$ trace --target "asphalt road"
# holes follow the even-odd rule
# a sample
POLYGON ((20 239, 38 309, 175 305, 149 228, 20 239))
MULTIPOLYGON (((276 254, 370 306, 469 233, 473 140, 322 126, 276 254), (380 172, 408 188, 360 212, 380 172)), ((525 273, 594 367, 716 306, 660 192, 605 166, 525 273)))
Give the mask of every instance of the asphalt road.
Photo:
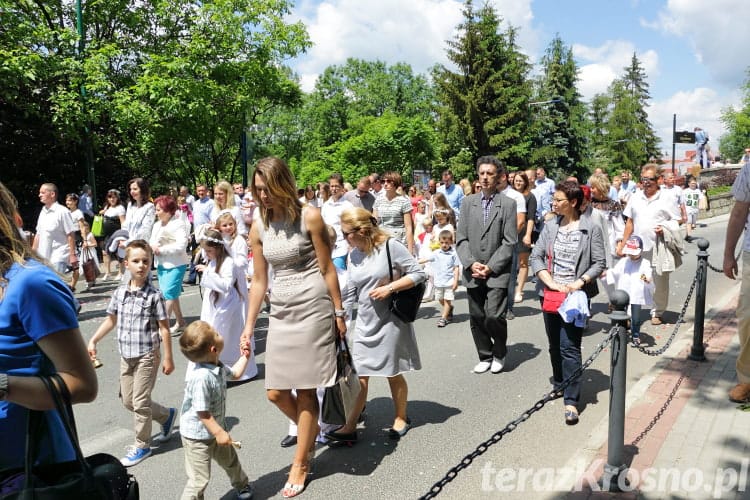
MULTIPOLYGON (((304 499, 415 499, 425 493, 468 453, 531 407, 549 387, 550 370, 545 332, 531 283, 526 285, 524 302, 515 305, 516 319, 509 323, 509 351, 506 368, 499 375, 470 373, 477 360, 469 330, 465 291, 460 289, 456 302, 455 321, 444 328, 435 327, 438 311, 436 302, 424 305, 415 324, 424 369, 405 375, 409 384, 409 412, 414 428, 399 442, 389 440, 386 432, 392 420, 392 406, 386 380, 372 380, 367 410, 368 418, 359 431, 359 442, 350 448, 320 446, 304 499)), ((600 437, 608 411, 609 349, 605 350, 584 374, 580 424, 571 427, 564 424, 562 400, 552 401, 479 457, 441 492, 440 499, 561 497, 566 486, 558 469, 569 465, 600 437), (504 493, 502 475, 504 470, 554 468, 548 482, 533 485, 531 479, 504 493), (547 490, 533 492, 535 486, 547 490)), ((278 446, 287 431, 287 420, 265 397, 263 383, 266 318, 261 315, 257 332, 259 378, 228 390, 227 416, 232 438, 241 441, 240 460, 254 483, 258 499, 279 497, 292 459, 292 451, 278 446)), ((96 402, 74 407, 85 454, 104 451, 119 457, 133 440, 132 417, 118 401, 118 360, 114 331, 97 346, 104 366, 98 370, 100 392, 96 402)), ((176 433, 171 441, 154 449, 154 455, 130 470, 140 483, 142 499, 178 498, 186 481, 179 437, 176 433)), ((114 284, 99 285, 93 294, 79 294, 83 304, 81 327, 87 340, 101 321, 114 284)), ((170 376, 159 375, 153 397, 163 404, 180 408, 186 361, 175 348, 176 371, 170 376)), ((689 245, 683 266, 673 275, 669 310, 680 311, 695 273, 697 246, 689 245)), ((711 219, 695 233, 711 241, 709 262, 720 267, 727 216, 711 219)), ((602 331, 610 326, 602 293, 594 302, 594 316, 583 341, 585 358, 604 337, 602 331)), ((737 291, 737 284, 710 270, 705 310, 716 307, 737 291)), ((630 389, 660 361, 630 349, 628 359, 628 383, 630 389)), ((656 327, 644 322, 643 344, 662 345, 672 329, 677 313, 666 315, 667 325, 656 327)), ((216 466, 205 498, 235 498, 226 475, 216 466)), ((201 303, 197 287, 187 287, 181 303, 189 321, 198 318, 201 303)), ((683 345, 691 336, 693 306, 692 301, 676 343, 683 345)))

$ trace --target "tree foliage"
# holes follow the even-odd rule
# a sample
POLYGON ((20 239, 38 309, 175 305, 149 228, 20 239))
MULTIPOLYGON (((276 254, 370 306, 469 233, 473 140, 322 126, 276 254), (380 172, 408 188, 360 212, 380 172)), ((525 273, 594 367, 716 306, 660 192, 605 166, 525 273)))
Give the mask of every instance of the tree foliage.
MULTIPOLYGON (((284 60, 300 53, 310 44, 303 25, 285 20, 291 4, 285 0, 216 0, 206 3, 179 0, 146 2, 84 2, 83 20, 86 27, 85 51, 79 54, 73 3, 45 1, 9 3, 3 0, 0 49, 3 61, 0 71, 0 121, 4 130, 27 145, 41 138, 47 143, 34 145, 40 150, 74 152, 64 163, 75 178, 71 186, 80 185, 85 177, 79 159, 82 134, 86 126, 91 127, 98 178, 110 185, 119 173, 147 176, 153 183, 211 181, 231 173, 239 160, 239 137, 245 127, 264 109, 299 102, 302 94, 283 66, 284 60), (24 131, 16 116, 31 116, 37 125, 24 131)), ((57 165, 46 165, 42 172, 47 178, 58 180, 57 165)), ((14 156, 15 168, 26 169, 29 159, 14 156)))
POLYGON ((729 107, 723 110, 721 119, 727 130, 726 134, 720 138, 720 150, 723 156, 730 160, 737 161, 744 155, 744 149, 750 146, 750 70, 748 70, 748 77, 743 86, 743 94, 742 105, 740 109, 736 109, 729 107))
POLYGON ((573 58, 572 49, 566 46, 560 37, 556 36, 548 47, 544 56, 541 60, 542 70, 541 75, 537 82, 534 107, 532 108, 534 141, 530 154, 530 165, 544 167, 552 177, 559 177, 573 175, 583 178, 590 165, 588 161, 586 116, 587 110, 576 87, 578 68, 573 58))
POLYGON ((531 86, 527 77, 530 67, 526 57, 520 52, 516 43, 516 30, 511 27, 500 31, 501 19, 491 5, 487 4, 475 11, 471 1, 467 0, 464 5, 463 20, 456 38, 448 42, 447 57, 455 65, 456 71, 441 65, 434 68, 433 74, 438 102, 438 132, 443 145, 442 158, 447 163, 468 150, 476 157, 492 154, 512 165, 526 165, 531 144, 529 130, 529 98, 531 94, 531 86))

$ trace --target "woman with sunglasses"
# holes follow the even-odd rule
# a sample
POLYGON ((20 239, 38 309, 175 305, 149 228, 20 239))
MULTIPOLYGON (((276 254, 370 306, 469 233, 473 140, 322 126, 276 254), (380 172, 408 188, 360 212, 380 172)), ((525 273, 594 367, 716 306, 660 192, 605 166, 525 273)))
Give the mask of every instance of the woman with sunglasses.
POLYGON ((413 324, 404 322, 391 312, 389 306, 393 293, 411 288, 427 279, 425 272, 403 245, 389 237, 389 233, 380 228, 371 213, 357 206, 341 213, 341 230, 352 250, 349 255, 347 291, 346 296, 355 296, 358 306, 358 313, 355 332, 352 338, 352 358, 362 389, 349 419, 345 425, 325 435, 331 440, 350 444, 357 441, 357 422, 366 402, 370 377, 387 378, 394 406, 394 419, 388 434, 390 439, 398 440, 405 436, 412 425, 407 413, 408 387, 403 373, 421 369, 421 363, 413 324), (391 259, 393 270, 393 281, 390 279, 388 253, 391 259))
MULTIPOLYGON (((532 271, 538 278, 537 289, 542 300, 546 290, 568 293, 583 289, 589 299, 598 293, 596 280, 606 268, 605 248, 601 228, 589 218, 581 218, 580 208, 584 197, 581 187, 575 181, 566 181, 557 185, 552 200, 552 209, 557 216, 547 221, 532 251, 530 260, 532 271)), ((567 380, 582 366, 581 347, 583 328, 581 322, 565 321, 559 312, 542 312, 548 340, 553 376, 553 391, 557 397, 562 395, 564 399, 566 424, 573 425, 578 422, 578 405, 580 398, 581 378, 580 374, 563 388, 562 383, 567 380)))
POLYGON ((380 227, 407 247, 410 254, 414 256, 414 237, 413 220, 411 216, 412 205, 408 197, 398 194, 397 190, 401 187, 402 179, 399 173, 390 171, 383 173, 384 195, 378 196, 374 204, 372 213, 379 222, 380 227))

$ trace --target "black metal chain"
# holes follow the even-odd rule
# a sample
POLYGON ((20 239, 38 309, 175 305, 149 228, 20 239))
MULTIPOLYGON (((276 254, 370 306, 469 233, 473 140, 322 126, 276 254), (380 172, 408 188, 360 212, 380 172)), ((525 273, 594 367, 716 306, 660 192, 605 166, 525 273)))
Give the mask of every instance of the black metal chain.
POLYGON ((710 262, 706 261, 707 263, 708 268, 716 272, 724 274, 723 273, 723 269, 713 266, 710 262))
POLYGON ((647 435, 660 419, 671 403, 686 375, 684 372, 677 381, 662 407, 660 409, 640 434, 632 441, 631 446, 635 446, 647 435))
POLYGON ((594 349, 592 353, 582 365, 562 383, 558 389, 547 394, 517 418, 509 423, 502 429, 493 434, 489 439, 481 443, 470 453, 461 459, 459 463, 448 471, 445 476, 433 485, 427 493, 421 496, 419 500, 428 500, 436 497, 446 485, 457 477, 458 473, 470 466, 475 459, 486 452, 490 447, 500 441, 503 437, 511 432, 542 408, 549 402, 560 397, 565 388, 575 381, 593 362, 618 333, 621 326, 614 326, 609 333, 594 349))
POLYGON ((654 350, 650 350, 647 348, 641 346, 635 347, 639 351, 650 356, 658 356, 664 353, 669 347, 678 333, 680 327, 684 322, 684 317, 693 294, 701 274, 701 268, 699 266, 688 293, 687 297, 676 322, 673 331, 667 341, 661 348, 654 350))

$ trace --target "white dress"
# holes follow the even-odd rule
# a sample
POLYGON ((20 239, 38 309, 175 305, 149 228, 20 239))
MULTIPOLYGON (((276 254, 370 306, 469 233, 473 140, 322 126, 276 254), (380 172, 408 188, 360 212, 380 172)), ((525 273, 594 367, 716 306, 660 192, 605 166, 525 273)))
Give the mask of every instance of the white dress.
POLYGON ((653 306, 653 294, 654 288, 653 275, 653 270, 649 261, 644 258, 634 261, 627 256, 625 256, 617 262, 615 266, 607 272, 607 281, 615 285, 617 290, 623 290, 629 294, 629 303, 649 307, 653 306), (641 280, 641 275, 645 275, 650 283, 646 283, 641 280))
MULTIPOLYGON (((224 348, 220 355, 220 360, 226 365, 231 367, 240 357, 240 337, 245 325, 247 302, 247 287, 245 283, 244 269, 237 267, 231 257, 227 257, 222 264, 220 271, 216 272, 216 262, 212 260, 208 264, 202 275, 201 284, 204 290, 200 319, 211 324, 224 339, 224 348)), ((238 380, 246 380, 255 377, 258 372, 254 350, 243 375, 238 380)))

